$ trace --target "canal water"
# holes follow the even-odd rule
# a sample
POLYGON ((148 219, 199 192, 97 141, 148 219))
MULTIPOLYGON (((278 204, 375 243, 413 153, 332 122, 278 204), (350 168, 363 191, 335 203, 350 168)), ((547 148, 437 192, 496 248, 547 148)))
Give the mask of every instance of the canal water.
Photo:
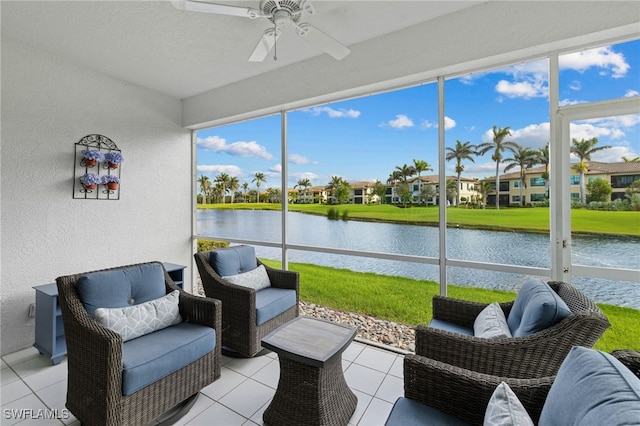
MULTIPOLYGON (((291 212, 288 218, 288 239, 290 244, 297 244, 355 250, 438 257, 438 228, 425 226, 355 221, 330 220, 325 217, 291 212)), ((550 267, 549 235, 515 232, 502 232, 456 228, 449 228, 447 232, 448 258, 546 268, 550 267)), ((281 241, 281 214, 277 211, 255 210, 209 210, 197 210, 198 231, 199 235, 277 242, 281 241)), ((439 281, 438 266, 417 263, 291 250, 289 254, 289 262, 309 263, 366 272, 439 281)), ((638 240, 621 237, 576 237, 572 239, 573 264, 637 269, 640 264, 640 244, 638 240)), ((586 296, 595 301, 640 309, 640 282, 613 281, 593 278, 573 277, 572 284, 581 290, 586 296)), ((467 268, 450 267, 447 272, 447 280, 449 284, 515 291, 527 276, 519 274, 505 273, 467 268)), ((281 249, 257 246, 256 250, 259 258, 280 259, 281 249)))

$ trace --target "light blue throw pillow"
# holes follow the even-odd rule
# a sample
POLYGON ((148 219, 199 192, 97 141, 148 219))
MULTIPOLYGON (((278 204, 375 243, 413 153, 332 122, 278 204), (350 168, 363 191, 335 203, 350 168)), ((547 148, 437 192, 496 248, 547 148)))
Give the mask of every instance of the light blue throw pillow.
POLYGON ((515 300, 507 320, 509 328, 513 337, 520 337, 529 335, 545 329, 553 325, 572 314, 569 308, 566 304, 548 284, 537 278, 529 278, 523 284, 515 300))
POLYGON ((238 246, 223 248, 211 251, 209 260, 211 265, 218 275, 222 277, 235 275, 251 271, 257 267, 257 261, 254 248, 251 246, 241 245, 238 246))
POLYGON ((503 311, 498 302, 494 302, 486 306, 476 318, 474 322, 474 336, 484 338, 508 338, 512 337, 511 333, 508 326, 506 318, 503 311))
POLYGON ((606 353, 577 346, 572 348, 567 357, 562 364, 547 396, 539 422, 539 426, 604 425, 609 426, 636 425, 640 424, 640 379, 614 357, 606 353))

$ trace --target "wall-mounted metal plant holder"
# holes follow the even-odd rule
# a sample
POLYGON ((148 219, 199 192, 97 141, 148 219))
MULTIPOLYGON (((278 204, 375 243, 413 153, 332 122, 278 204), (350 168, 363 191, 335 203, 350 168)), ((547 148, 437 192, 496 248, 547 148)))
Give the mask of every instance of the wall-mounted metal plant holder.
POLYGON ((113 141, 105 136, 97 134, 84 136, 75 146, 73 199, 91 199, 116 200, 120 198, 120 188, 121 164, 123 160, 121 151, 113 141))

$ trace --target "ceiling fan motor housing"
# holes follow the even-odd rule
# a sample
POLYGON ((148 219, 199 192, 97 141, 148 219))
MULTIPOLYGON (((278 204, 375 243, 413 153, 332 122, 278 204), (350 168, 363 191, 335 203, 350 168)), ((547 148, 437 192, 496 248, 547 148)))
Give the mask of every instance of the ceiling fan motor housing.
POLYGON ((259 5, 260 11, 265 15, 270 15, 269 20, 273 22, 278 28, 283 28, 287 26, 292 22, 296 23, 300 20, 302 13, 299 2, 294 0, 262 0, 259 5))

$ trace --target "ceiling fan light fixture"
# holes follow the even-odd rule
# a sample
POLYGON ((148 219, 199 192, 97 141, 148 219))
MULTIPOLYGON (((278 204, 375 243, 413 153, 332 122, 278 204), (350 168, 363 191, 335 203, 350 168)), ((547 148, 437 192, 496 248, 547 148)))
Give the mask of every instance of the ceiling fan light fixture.
POLYGON ((271 50, 275 47, 277 39, 280 35, 282 30, 288 27, 295 27, 297 35, 339 61, 349 54, 350 50, 335 39, 313 26, 304 22, 299 22, 303 14, 315 15, 315 10, 310 0, 260 0, 258 9, 249 8, 218 3, 212 3, 200 0, 171 1, 175 7, 182 10, 245 17, 252 19, 261 18, 268 18, 275 26, 266 30, 249 58, 250 62, 261 62, 271 50))

